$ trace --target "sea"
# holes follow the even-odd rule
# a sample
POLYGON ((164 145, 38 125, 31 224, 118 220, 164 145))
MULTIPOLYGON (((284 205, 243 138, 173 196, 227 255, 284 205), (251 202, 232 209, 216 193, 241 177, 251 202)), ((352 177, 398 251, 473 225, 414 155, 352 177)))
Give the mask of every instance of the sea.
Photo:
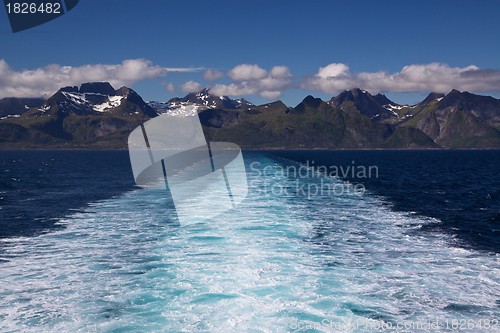
POLYGON ((135 186, 128 151, 0 151, 0 332, 489 332, 500 331, 500 150, 407 150, 347 151, 305 150, 243 151, 248 185, 248 196, 233 209, 199 223, 180 225, 172 198, 168 191, 135 186))

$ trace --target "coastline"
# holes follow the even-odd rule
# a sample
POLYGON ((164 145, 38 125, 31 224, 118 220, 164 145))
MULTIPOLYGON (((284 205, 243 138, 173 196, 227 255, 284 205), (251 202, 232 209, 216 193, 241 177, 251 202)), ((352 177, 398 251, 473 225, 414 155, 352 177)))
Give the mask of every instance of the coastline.
MULTIPOLYGON (((428 150, 437 151, 451 151, 486 150, 491 151, 496 150, 500 150, 500 148, 455 148, 457 147, 451 148, 444 147, 432 148, 425 147, 419 148, 338 148, 334 149, 330 148, 295 148, 277 147, 255 148, 250 148, 246 147, 240 149, 243 151, 430 151, 428 150)), ((81 147, 26 147, 4 148, 0 147, 0 151, 125 151, 129 148, 101 148, 91 147, 87 148, 81 147)))

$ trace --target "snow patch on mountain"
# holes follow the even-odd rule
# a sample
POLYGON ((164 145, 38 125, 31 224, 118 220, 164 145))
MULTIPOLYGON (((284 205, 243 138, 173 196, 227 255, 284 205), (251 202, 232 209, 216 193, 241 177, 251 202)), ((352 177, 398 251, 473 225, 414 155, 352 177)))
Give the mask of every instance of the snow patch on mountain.
POLYGON ((92 110, 96 112, 105 112, 113 108, 120 106, 121 102, 126 96, 119 95, 115 96, 104 95, 99 93, 87 93, 65 92, 61 92, 66 98, 66 102, 62 103, 69 106, 77 107, 81 107, 83 106, 88 109, 92 110), (101 96, 107 100, 103 103, 99 104, 93 104, 87 99, 87 95, 96 95, 101 96))
POLYGON ((204 105, 188 102, 166 102, 150 101, 145 102, 152 108, 160 115, 164 114, 173 115, 182 115, 191 116, 193 112, 198 112, 210 108, 204 105))
POLYGON ((125 96, 108 96, 108 101, 104 103, 96 105, 93 106, 93 109, 98 112, 105 112, 106 110, 120 106, 121 103, 125 96))
POLYGON ((400 110, 409 106, 405 105, 396 105, 388 104, 383 106, 386 110, 391 111, 396 110, 400 110))
POLYGON ((166 102, 150 101, 146 101, 146 105, 147 104, 152 108, 159 114, 162 114, 167 112, 171 110, 172 108, 172 103, 166 102))
POLYGON ((201 108, 206 109, 205 107, 200 105, 194 104, 190 104, 192 105, 183 105, 176 107, 178 108, 173 109, 166 113, 166 115, 173 116, 182 117, 193 116, 197 115, 201 108))
POLYGON ((85 104, 89 104, 89 102, 87 101, 84 93, 74 93, 62 92, 62 93, 68 100, 74 104, 80 105, 85 104))
POLYGON ((15 115, 8 115, 4 117, 1 117, 0 120, 6 119, 9 118, 17 118, 22 117, 18 114, 13 114, 15 115))
POLYGON ((387 104, 382 106, 393 114, 399 118, 401 116, 394 110, 400 110, 405 108, 409 108, 409 106, 407 105, 399 105, 387 104))
POLYGON ((159 114, 182 115, 187 113, 190 114, 195 111, 198 112, 208 109, 226 108, 231 109, 240 109, 254 106, 255 105, 243 99, 232 99, 226 96, 216 96, 210 95, 206 89, 197 93, 191 93, 183 98, 174 98, 167 102, 147 101, 146 103, 159 114))

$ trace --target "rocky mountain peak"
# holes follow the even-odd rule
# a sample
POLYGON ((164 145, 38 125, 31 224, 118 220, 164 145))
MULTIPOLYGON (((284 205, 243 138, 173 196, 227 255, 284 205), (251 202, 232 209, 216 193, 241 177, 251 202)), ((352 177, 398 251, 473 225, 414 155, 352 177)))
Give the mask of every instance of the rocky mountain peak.
POLYGON ((80 86, 79 93, 90 93, 106 95, 111 96, 115 96, 115 90, 111 85, 109 82, 92 82, 90 83, 84 83, 80 86))
POLYGON ((306 97, 305 97, 301 104, 303 104, 310 107, 317 108, 320 106, 323 101, 319 98, 314 98, 313 96, 309 95, 306 97))
POLYGON ((369 117, 375 121, 380 121, 392 118, 397 117, 397 113, 396 115, 389 106, 400 107, 383 95, 377 95, 376 98, 367 91, 357 88, 355 88, 348 91, 344 91, 337 96, 331 98, 328 104, 343 111, 348 113, 351 112, 360 113, 369 117))
POLYGON ((207 109, 247 109, 255 105, 242 98, 240 99, 232 99, 227 96, 218 96, 210 94, 209 88, 206 88, 198 92, 192 92, 181 98, 177 97, 170 99, 167 103, 157 102, 149 102, 149 105, 155 109, 158 113, 172 112, 176 113, 183 108, 190 107, 194 107, 199 111, 207 109))
POLYGON ((391 105, 396 104, 393 102, 384 95, 379 93, 380 94, 376 94, 378 95, 373 96, 374 100, 375 100, 381 105, 391 105))
POLYGON ((82 84, 79 89, 75 86, 69 86, 61 88, 58 92, 46 101, 44 108, 48 110, 57 104, 62 112, 83 115, 92 115, 106 113, 111 113, 133 115, 143 114, 149 117, 154 117, 158 114, 148 105, 144 101, 134 90, 125 86, 115 90, 109 82, 93 82, 82 84))
POLYGON ((77 86, 68 86, 64 87, 58 90, 61 92, 78 93, 79 91, 79 90, 77 86))
POLYGON ((135 91, 125 86, 123 86, 115 91, 115 94, 118 96, 126 96, 130 94, 131 92, 135 93, 135 91))

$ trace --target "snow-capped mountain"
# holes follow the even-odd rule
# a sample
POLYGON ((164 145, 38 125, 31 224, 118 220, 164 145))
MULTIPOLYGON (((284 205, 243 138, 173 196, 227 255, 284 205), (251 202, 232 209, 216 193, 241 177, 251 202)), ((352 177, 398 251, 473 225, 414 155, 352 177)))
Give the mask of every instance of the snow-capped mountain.
POLYGON ((345 112, 357 112, 367 116, 374 121, 386 120, 398 116, 392 109, 400 106, 389 100, 386 96, 382 95, 373 96, 368 92, 364 90, 355 88, 348 91, 345 91, 336 96, 331 99, 327 103, 336 108, 340 109, 345 112))
POLYGON ((129 88, 125 87, 116 90, 107 82, 95 82, 91 83, 83 83, 79 89, 75 86, 70 86, 62 88, 43 105, 38 109, 43 113, 52 107, 51 102, 55 101, 62 112, 68 112, 80 115, 86 115, 104 113, 135 114, 144 114, 150 117, 157 116, 156 112, 146 103, 142 99, 135 91, 129 88))
POLYGON ((157 114, 161 115, 162 114, 168 114, 174 116, 182 115, 189 116, 195 114, 204 110, 209 109, 209 107, 202 105, 194 103, 188 102, 168 102, 148 101, 147 103, 151 108, 155 110, 157 114))
POLYGON ((62 106, 71 109, 76 107, 79 108, 79 107, 89 111, 101 112, 105 112, 107 110, 118 107, 121 103, 125 96, 114 96, 89 93, 63 92, 61 93, 66 97, 66 101, 61 102, 62 106), (104 101, 103 103, 95 104, 91 103, 91 98, 95 100, 96 98, 101 99, 101 97, 104 101))
MULTIPOLYGON (((41 104, 31 107, 21 114, 17 114, 19 107, 8 110, 7 116, 0 118, 0 142, 11 142, 12 147, 50 146, 64 148, 70 147, 115 148, 126 148, 127 138, 131 130, 158 115, 136 92, 126 86, 116 90, 107 82, 83 83, 80 87, 72 86, 62 88, 41 104)), ((15 106, 20 104, 11 102, 15 106)))
POLYGON ((125 87, 115 90, 107 81, 62 88, 47 100, 11 98, 0 100, 0 147, 12 149, 48 147, 55 148, 89 148, 126 149, 130 131, 160 114, 190 116, 198 115, 207 140, 233 142, 245 148, 325 148, 329 149, 346 148, 352 149, 361 148, 500 148, 500 100, 487 96, 481 96, 454 90, 448 94, 432 93, 422 102, 412 106, 394 103, 382 94, 372 95, 367 91, 358 89, 343 92, 326 102, 310 95, 294 108, 288 107, 280 101, 256 106, 242 99, 234 100, 224 96, 212 96, 206 90, 164 102, 146 102, 132 89, 125 87))
POLYGON ((395 103, 382 94, 372 95, 367 91, 358 88, 345 91, 336 96, 331 98, 327 103, 332 106, 340 109, 346 112, 357 112, 367 116, 373 121, 380 122, 396 123, 405 119, 415 114, 416 112, 415 106, 403 105, 395 103))
POLYGON ((211 95, 208 89, 205 89, 199 92, 187 94, 185 97, 181 98, 176 97, 171 99, 167 102, 163 102, 151 101, 147 104, 154 109, 158 113, 181 114, 193 112, 193 110, 197 112, 208 109, 247 109, 256 106, 242 98, 240 99, 232 99, 227 96, 219 96, 211 95))

